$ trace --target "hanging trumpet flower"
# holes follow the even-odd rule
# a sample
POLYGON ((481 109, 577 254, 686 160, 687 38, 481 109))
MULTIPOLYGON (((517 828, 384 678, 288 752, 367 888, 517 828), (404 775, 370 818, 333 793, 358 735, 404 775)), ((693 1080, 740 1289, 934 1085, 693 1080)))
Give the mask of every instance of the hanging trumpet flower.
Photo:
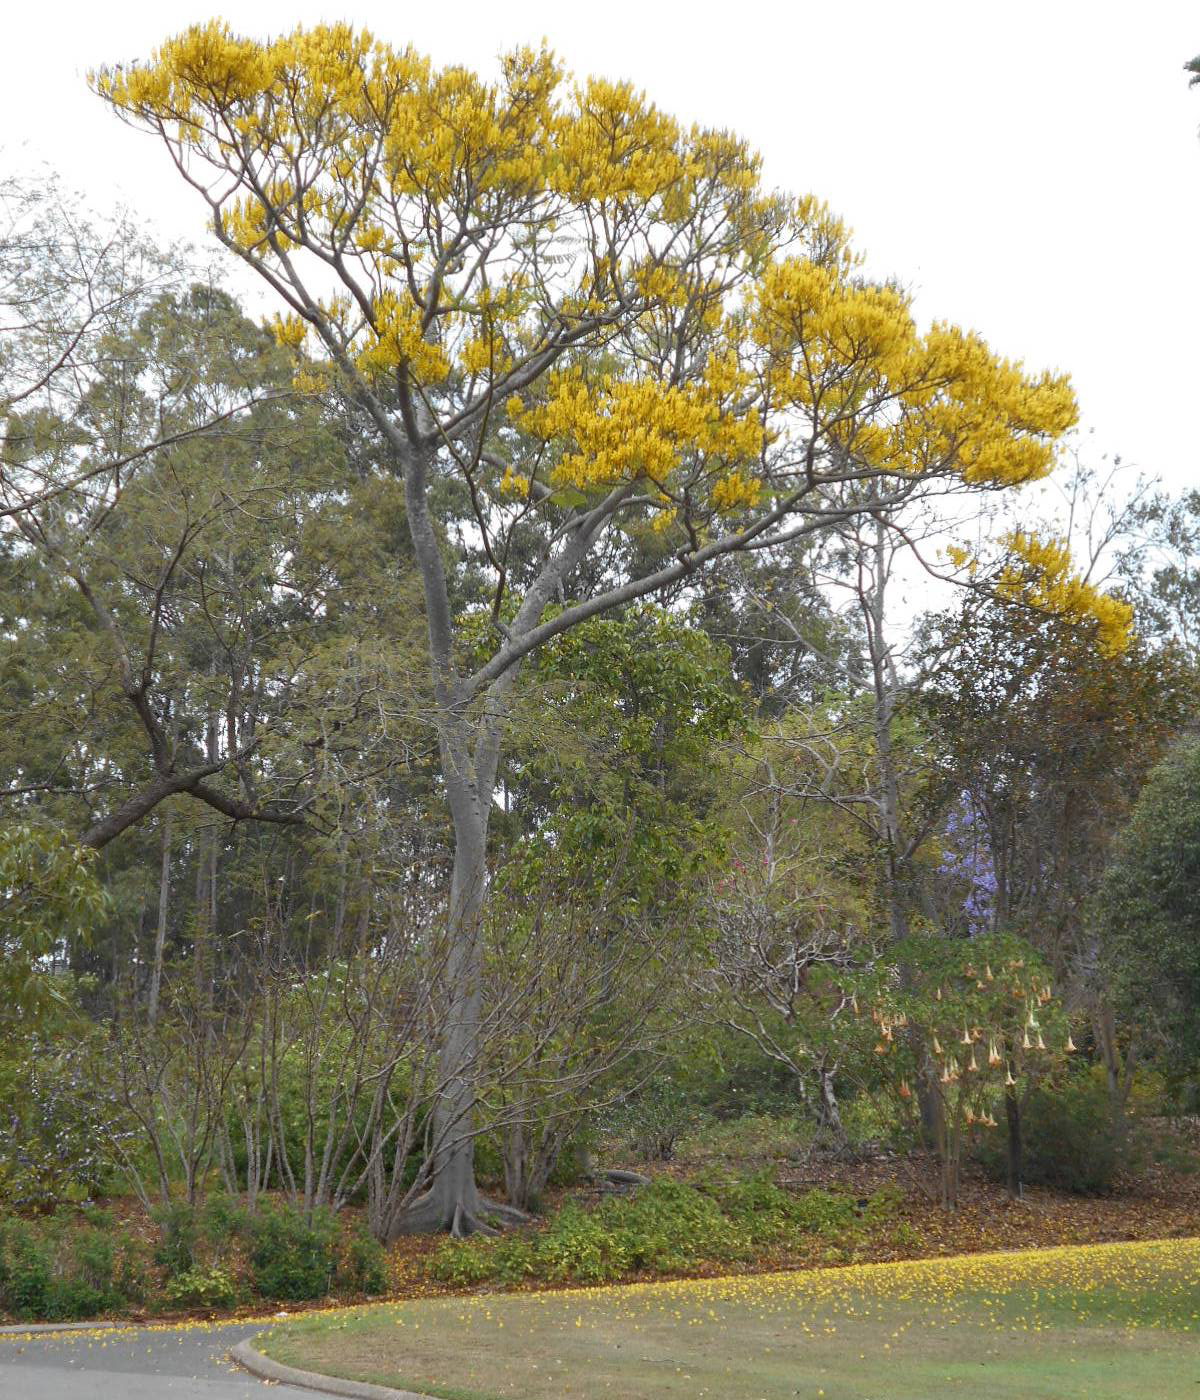
POLYGON ((1030 1050, 1034 1048, 1033 1044, 1029 1038, 1028 1029, 1026 1029, 1023 1040, 1023 1049, 1030 1050))
POLYGON ((1006 1069, 1005 1087, 1015 1087, 1016 1081, 1012 1075, 1011 1069, 1006 1069))
POLYGON ((1039 1050, 1044 1050, 1047 1048, 1044 1042, 1042 1034, 1039 1029, 1036 1042, 1036 1048, 1039 1050))
POLYGON ((968 1028, 964 1025, 961 1043, 965 1045, 970 1045, 972 1042, 971 1036, 968 1028))
POLYGON ((900 1098, 907 1100, 911 1098, 911 1090, 906 1081, 902 1080, 898 1090, 900 1098))
POLYGON ((951 1079, 948 1066, 944 1066, 940 1078, 940 1082, 944 1084, 950 1083, 951 1079))
POLYGON ((852 994, 850 1000, 851 1007, 852 1011, 855 1015, 859 1015, 859 1008, 856 995, 852 994))
POLYGON ((1076 1047, 1070 1034, 1068 1035, 1065 1046, 1066 1052, 1071 1053, 1075 1051, 1076 1047))
POLYGON ((884 1055, 888 1053, 888 1045, 886 1041, 879 1041, 874 1048, 874 1053, 878 1055, 884 1055))
POLYGON ((974 1049, 972 1049, 970 1058, 965 1070, 974 1072, 978 1071, 978 1066, 975 1055, 974 1049))
POLYGON ((985 968, 985 975, 986 981, 990 983, 994 980, 994 976, 989 964, 987 964, 985 968))
POLYGON ((936 1033, 932 1038, 932 1045, 933 1053, 939 1057, 943 1055, 943 1049, 936 1035, 936 1033))
POLYGON ((989 1046, 988 1063, 990 1067, 997 1067, 1002 1063, 1002 1059, 994 1039, 989 1046))
POLYGON ((939 985, 936 990, 935 995, 935 999, 940 1002, 943 998, 943 994, 942 987, 939 985))

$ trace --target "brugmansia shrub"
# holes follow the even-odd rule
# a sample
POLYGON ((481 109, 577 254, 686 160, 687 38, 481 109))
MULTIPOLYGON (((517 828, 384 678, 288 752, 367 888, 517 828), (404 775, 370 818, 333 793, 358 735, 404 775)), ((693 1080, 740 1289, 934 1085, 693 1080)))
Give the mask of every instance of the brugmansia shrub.
POLYGON ((1064 1011, 1053 995, 1049 972, 1030 945, 1015 936, 996 934, 965 939, 930 936, 910 937, 895 949, 895 966, 845 989, 852 1009, 863 1020, 869 1015, 880 1077, 906 1111, 916 1136, 916 1103, 921 1090, 937 1108, 936 1144, 942 1167, 942 1200, 949 1209, 956 1205, 963 1149, 973 1135, 1001 1131, 1006 1097, 1019 1102, 1075 1049, 1064 1011))

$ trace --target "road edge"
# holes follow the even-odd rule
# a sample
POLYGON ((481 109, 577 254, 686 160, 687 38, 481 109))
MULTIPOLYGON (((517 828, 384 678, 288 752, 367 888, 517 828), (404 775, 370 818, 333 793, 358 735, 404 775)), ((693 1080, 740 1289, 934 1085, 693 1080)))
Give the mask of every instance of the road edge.
POLYGON ((254 1376, 274 1383, 285 1384, 351 1400, 436 1400, 436 1398, 410 1391, 320 1374, 291 1367, 270 1358, 253 1346, 253 1339, 246 1339, 230 1349, 230 1355, 234 1362, 254 1376))
POLYGON ((99 1320, 50 1323, 6 1324, 0 1327, 0 1336, 33 1336, 83 1330, 137 1330, 146 1325, 142 1323, 118 1321, 103 1319, 99 1320))

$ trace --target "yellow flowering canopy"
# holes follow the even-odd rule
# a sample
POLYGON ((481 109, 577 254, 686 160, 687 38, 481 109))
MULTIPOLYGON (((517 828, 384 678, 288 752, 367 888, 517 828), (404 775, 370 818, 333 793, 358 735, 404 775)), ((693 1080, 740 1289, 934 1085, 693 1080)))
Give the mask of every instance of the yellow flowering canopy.
POLYGON ((1130 604, 1101 590, 1073 569, 1069 547, 1064 540, 1042 537, 1035 533, 1017 530, 1007 537, 1009 557, 999 576, 997 591, 1000 596, 1022 601, 1028 605, 1077 624, 1087 623, 1095 628, 1097 648, 1107 657, 1116 656, 1128 650, 1133 632, 1133 610, 1130 604))
POLYGON ((997 358, 978 337, 943 324, 922 332, 901 289, 866 279, 844 228, 819 201, 765 191, 755 154, 728 132, 682 127, 627 84, 570 80, 548 50, 509 53, 494 83, 456 66, 438 70, 411 49, 397 50, 346 24, 322 25, 260 43, 211 21, 167 40, 149 61, 93 74, 95 89, 127 120, 161 136, 184 177, 205 196, 217 235, 268 282, 286 305, 275 332, 312 369, 313 357, 376 418, 404 473, 418 460, 466 478, 486 545, 527 512, 586 522, 593 542, 603 526, 655 531, 692 565, 728 547, 766 543, 856 491, 888 505, 933 480, 994 487, 1025 483, 1050 471, 1056 439, 1074 423, 1077 408, 1067 380, 997 358))

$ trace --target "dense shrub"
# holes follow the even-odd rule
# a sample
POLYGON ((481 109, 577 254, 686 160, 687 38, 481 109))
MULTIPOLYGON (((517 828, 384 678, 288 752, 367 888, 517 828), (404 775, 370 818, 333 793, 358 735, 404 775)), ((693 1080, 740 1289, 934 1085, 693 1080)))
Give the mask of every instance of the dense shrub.
MULTIPOLYGON (((1028 1185, 1042 1185, 1082 1195, 1102 1195, 1112 1189, 1116 1175, 1128 1163, 1130 1147, 1129 1130, 1116 1119, 1106 1085, 1089 1075, 1078 1074, 1060 1088, 1039 1087, 1031 1095, 1022 1114, 1022 1180, 1028 1185)), ((1006 1138, 1002 1123, 1000 1130, 990 1133, 979 1145, 975 1154, 989 1174, 999 1181, 1006 1177, 1006 1138)))
POLYGON ((249 1224, 250 1244, 248 1263, 251 1284, 255 1292, 266 1298, 291 1301, 311 1300, 323 1297, 329 1292, 336 1271, 334 1217, 327 1211, 314 1212, 311 1223, 298 1211, 271 1207, 253 1217, 249 1224))
POLYGON ((83 1204, 101 1193, 114 1178, 113 1144, 130 1136, 114 1121, 112 1110, 96 1092, 94 1071, 85 1048, 58 1052, 35 1040, 21 1042, 14 1040, 0 1066, 0 1204, 21 1209, 47 1209, 66 1203, 83 1204))
POLYGON ((636 1095, 629 1098, 611 1112, 607 1126, 609 1133, 640 1161, 672 1161, 679 1140, 696 1127, 700 1120, 700 1113, 687 1094, 670 1080, 663 1079, 648 1086, 636 1095))
POLYGON ((661 1177, 629 1199, 612 1199, 589 1211, 569 1203, 541 1230, 490 1240, 450 1241, 432 1254, 430 1268, 434 1278, 464 1287, 488 1281, 513 1285, 529 1278, 549 1282, 602 1283, 635 1274, 681 1272, 702 1263, 727 1263, 750 1258, 764 1245, 781 1244, 814 1234, 852 1244, 868 1223, 889 1217, 894 1204, 881 1193, 862 1208, 850 1197, 818 1190, 798 1195, 780 1187, 765 1173, 748 1178, 712 1173, 689 1185, 661 1177))
POLYGON ((139 1245, 126 1235, 113 1231, 109 1220, 101 1216, 81 1223, 61 1216, 36 1223, 11 1219, 0 1224, 0 1308, 21 1319, 55 1321, 93 1317, 140 1300, 144 1293, 145 1272, 139 1245))
POLYGON ((173 1278, 189 1272, 196 1266, 198 1245, 200 1240, 200 1218, 195 1208, 184 1202, 173 1202, 155 1209, 153 1217, 161 1235, 154 1252, 155 1262, 161 1267, 168 1278, 173 1278))
POLYGON ((206 1267, 193 1267, 176 1274, 167 1281, 163 1293, 168 1302, 179 1307, 223 1308, 232 1306, 237 1302, 238 1294, 236 1283, 229 1271, 218 1264, 206 1267))
POLYGON ((353 1235, 346 1246, 344 1258, 338 1270, 339 1279, 343 1281, 354 1291, 369 1295, 377 1295, 386 1292, 389 1284, 386 1252, 381 1244, 366 1230, 360 1230, 353 1235))

